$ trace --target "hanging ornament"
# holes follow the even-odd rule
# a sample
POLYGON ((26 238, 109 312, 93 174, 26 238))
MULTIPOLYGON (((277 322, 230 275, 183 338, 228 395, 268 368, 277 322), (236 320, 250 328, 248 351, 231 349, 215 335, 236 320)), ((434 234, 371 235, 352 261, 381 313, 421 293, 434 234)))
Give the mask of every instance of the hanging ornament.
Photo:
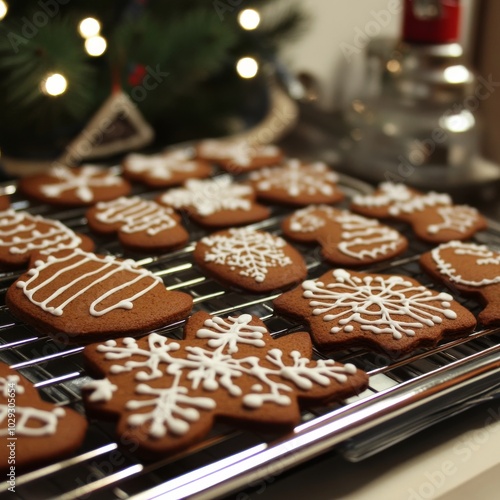
POLYGON ((66 165, 75 165, 87 160, 112 156, 141 148, 151 143, 154 137, 154 132, 152 128, 146 121, 132 100, 121 90, 117 90, 108 98, 77 137, 69 144, 59 161, 66 165))

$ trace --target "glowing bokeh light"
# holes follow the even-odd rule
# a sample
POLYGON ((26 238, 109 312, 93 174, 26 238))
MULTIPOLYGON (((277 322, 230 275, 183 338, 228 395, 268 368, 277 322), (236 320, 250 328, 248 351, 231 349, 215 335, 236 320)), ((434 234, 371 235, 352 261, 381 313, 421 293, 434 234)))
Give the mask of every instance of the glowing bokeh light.
POLYGON ((250 57, 244 57, 239 59, 236 66, 237 72, 241 78, 249 79, 255 77, 258 72, 259 67, 257 62, 254 58, 250 57))

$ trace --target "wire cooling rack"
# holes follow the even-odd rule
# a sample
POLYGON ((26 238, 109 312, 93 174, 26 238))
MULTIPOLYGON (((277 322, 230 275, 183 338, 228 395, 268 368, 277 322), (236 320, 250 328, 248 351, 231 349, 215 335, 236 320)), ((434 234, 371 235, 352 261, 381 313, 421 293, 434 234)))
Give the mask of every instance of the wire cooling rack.
MULTIPOLYGON (((84 445, 75 456, 23 475, 16 478, 16 495, 26 499, 91 499, 210 498, 234 495, 250 483, 274 477, 285 470, 311 459, 334 447, 348 460, 357 461, 369 456, 432 424, 497 395, 500 387, 500 328, 478 330, 466 338, 446 342, 433 349, 420 350, 401 360, 394 361, 383 355, 355 349, 332 353, 314 351, 317 358, 335 357, 337 361, 353 363, 370 374, 369 388, 361 394, 346 401, 303 412, 301 424, 290 434, 277 436, 238 430, 219 423, 204 441, 187 451, 152 462, 142 462, 135 457, 132 450, 115 438, 114 423, 91 420, 84 445)), ((192 261, 193 244, 207 233, 185 219, 192 241, 180 250, 163 255, 147 256, 126 253, 116 239, 95 237, 89 234, 83 209, 61 210, 31 203, 19 197, 13 185, 3 185, 3 192, 12 194, 12 207, 60 220, 76 231, 88 234, 96 241, 98 252, 133 258, 162 278, 167 289, 188 292, 194 297, 194 311, 203 310, 212 314, 226 315, 245 312, 261 317, 274 336, 288 335, 304 329, 303 325, 274 314, 271 301, 278 295, 257 295, 226 287, 203 275, 192 261)), ((16 273, 0 274, 0 358, 33 382, 44 399, 84 413, 79 390, 89 379, 83 368, 82 347, 63 346, 16 320, 5 305, 5 292, 16 277, 16 273)), ((429 288, 439 288, 419 267, 418 256, 432 247, 415 239, 406 225, 394 224, 410 240, 410 247, 405 254, 388 262, 369 267, 363 270, 412 276, 429 288)), ((294 244, 304 254, 310 278, 315 278, 331 268, 322 259, 318 248, 294 244)), ((271 218, 253 226, 279 235, 281 219, 291 211, 273 206, 271 218)), ((348 199, 356 194, 369 192, 371 187, 341 174, 340 184, 348 199)), ((475 236, 478 242, 500 247, 500 226, 491 221, 489 229, 475 236)), ((181 338, 183 321, 165 327, 160 333, 181 338)), ((457 295, 459 301, 477 315, 482 306, 475 301, 457 295)), ((155 194, 136 189, 137 193, 149 197, 155 194)), ((4 481, 0 493, 8 488, 4 481)))

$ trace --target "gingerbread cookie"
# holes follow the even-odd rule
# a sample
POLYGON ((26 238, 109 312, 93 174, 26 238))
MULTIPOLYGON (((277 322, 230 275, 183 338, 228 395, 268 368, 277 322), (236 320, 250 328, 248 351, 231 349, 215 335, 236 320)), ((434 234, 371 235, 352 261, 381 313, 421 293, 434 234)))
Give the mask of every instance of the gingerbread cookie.
POLYGON ((486 308, 479 313, 478 319, 485 326, 490 326, 500 324, 500 252, 490 249, 486 246, 472 243, 465 243, 458 241, 452 241, 441 245, 422 255, 420 261, 423 268, 433 277, 449 286, 467 294, 479 295, 486 304, 486 308))
POLYGON ((307 274, 306 265, 301 255, 283 239, 266 232, 253 230, 249 228, 231 229, 217 232, 200 240, 196 245, 193 256, 200 268, 220 281, 252 292, 263 293, 278 290, 292 285, 305 278, 307 274))
POLYGON ((384 225, 373 219, 369 219, 352 213, 346 210, 341 210, 325 205, 312 206, 299 210, 283 220, 282 225, 283 233, 287 238, 306 243, 319 243, 322 248, 322 254, 325 259, 334 264, 345 266, 354 266, 365 265, 389 259, 405 251, 408 245, 407 240, 397 231, 384 225))
POLYGON ((123 246, 129 249, 141 252, 161 252, 170 250, 184 245, 188 240, 189 235, 180 222, 180 217, 170 208, 162 206, 153 201, 143 199, 139 197, 122 197, 108 202, 100 202, 89 209, 86 214, 89 226, 93 230, 101 234, 111 234, 118 233, 119 240, 123 246))
POLYGON ((256 172, 252 172, 249 177, 259 199, 274 203, 298 206, 304 206, 323 203, 330 204, 341 201, 345 196, 337 186, 338 176, 324 162, 304 163, 296 159, 290 159, 282 166, 270 168, 264 168, 256 172))
POLYGON ((34 216, 26 212, 9 209, 0 213, 0 269, 8 269, 26 266, 34 258, 39 254, 43 256, 66 249, 80 248, 86 251, 91 251, 95 248, 91 239, 84 235, 75 233, 59 221, 47 219, 40 216, 34 216))
POLYGON ((192 308, 192 296, 179 292, 167 291, 161 279, 138 265, 132 260, 124 260, 108 255, 98 255, 77 249, 72 252, 63 252, 35 262, 35 266, 10 286, 6 295, 6 303, 13 314, 26 323, 31 325, 41 332, 51 334, 66 333, 68 342, 87 342, 127 334, 133 335, 150 331, 186 317, 192 308))
POLYGON ((64 166, 56 166, 46 173, 36 174, 21 178, 18 185, 20 191, 28 197, 41 202, 61 206, 88 206, 98 202, 111 200, 129 194, 131 190, 130 184, 122 178, 113 174, 109 169, 90 165, 84 165, 80 167, 69 168, 64 166))
POLYGON ((124 177, 132 181, 136 181, 141 182, 153 188, 162 188, 179 185, 191 178, 202 178, 209 177, 212 172, 212 168, 208 162, 201 160, 197 160, 193 159, 193 154, 187 149, 175 149, 177 150, 167 151, 154 155, 130 154, 125 157, 122 163, 124 177))
POLYGON ((269 209, 255 202, 255 194, 251 186, 235 183, 228 174, 201 181, 193 179, 186 182, 183 188, 171 189, 156 199, 157 203, 186 211, 189 217, 199 224, 209 228, 222 228, 247 224, 263 220, 269 217, 270 213, 269 209))
POLYGON ((474 329, 476 322, 474 316, 457 302, 448 293, 429 290, 413 279, 405 276, 361 273, 342 269, 335 269, 324 274, 316 280, 307 280, 293 290, 280 295, 273 303, 276 311, 307 322, 310 327, 312 336, 318 347, 325 349, 342 349, 354 347, 367 347, 394 357, 405 355, 421 347, 433 346, 446 337, 466 335, 474 329))
POLYGON ((8 195, 0 195, 0 211, 4 211, 10 208, 10 199, 8 195))
POLYGON ((359 195, 354 197, 351 209, 356 212, 372 217, 383 218, 390 218, 410 223, 417 236, 425 241, 432 243, 446 242, 455 239, 464 240, 470 238, 478 231, 486 228, 487 224, 485 220, 476 209, 465 205, 453 205, 450 195, 433 192, 423 193, 407 187, 403 184, 384 182, 373 195, 359 195))
POLYGON ((232 174, 236 174, 257 169, 265 166, 278 165, 284 159, 284 155, 281 149, 274 145, 259 145, 243 140, 224 140, 208 139, 199 142, 196 147, 196 157, 207 161, 216 163, 232 174))
POLYGON ((16 473, 35 468, 73 454, 82 444, 87 428, 87 420, 75 411, 43 401, 40 397, 35 387, 23 376, 2 363, 0 367, 0 433, 3 443, 0 449, 0 470, 7 473, 7 481, 12 488, 11 492, 15 492, 15 481, 16 473), (14 479, 10 485, 11 473, 14 479))
POLYGON ((84 386, 84 401, 90 414, 118 419, 117 434, 131 442, 138 443, 138 453, 147 456, 165 456, 182 450, 204 438, 218 419, 242 425, 277 431, 287 431, 300 422, 300 406, 309 406, 334 399, 341 399, 360 392, 367 386, 368 376, 351 364, 341 364, 331 360, 311 361, 312 349, 308 334, 301 332, 273 340, 262 320, 248 314, 225 318, 211 316, 204 312, 198 312, 188 319, 183 340, 170 339, 154 333, 138 340, 126 338, 86 347, 84 354, 89 370, 97 376, 103 377, 84 386))

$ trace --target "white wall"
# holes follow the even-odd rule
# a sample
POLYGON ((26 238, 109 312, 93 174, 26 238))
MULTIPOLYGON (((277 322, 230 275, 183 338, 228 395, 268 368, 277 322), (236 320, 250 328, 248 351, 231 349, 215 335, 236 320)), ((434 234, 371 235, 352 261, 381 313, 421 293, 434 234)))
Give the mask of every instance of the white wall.
MULTIPOLYGON (((402 0, 299 0, 310 16, 310 24, 307 31, 297 41, 286 46, 282 53, 282 58, 292 70, 309 72, 319 79, 323 97, 321 102, 325 107, 332 108, 342 107, 360 92, 365 83, 362 78, 364 66, 364 48, 370 39, 376 37, 388 37, 396 39, 401 33, 402 0)), ((476 0, 462 0, 462 43, 468 45, 471 31, 471 17, 476 0)))

